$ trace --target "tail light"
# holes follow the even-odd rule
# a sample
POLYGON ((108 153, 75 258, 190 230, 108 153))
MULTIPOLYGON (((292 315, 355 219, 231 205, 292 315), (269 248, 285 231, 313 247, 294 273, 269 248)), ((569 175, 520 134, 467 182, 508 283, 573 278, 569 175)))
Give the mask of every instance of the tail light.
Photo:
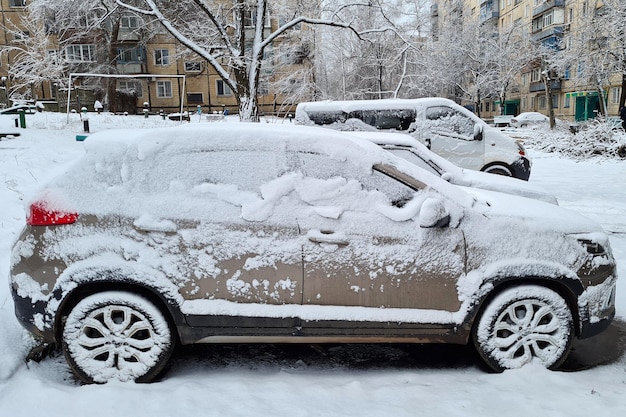
POLYGON ((38 201, 30 205, 29 214, 26 221, 28 225, 35 226, 47 226, 71 224, 77 221, 78 217, 78 213, 69 212, 50 208, 45 201, 38 201))

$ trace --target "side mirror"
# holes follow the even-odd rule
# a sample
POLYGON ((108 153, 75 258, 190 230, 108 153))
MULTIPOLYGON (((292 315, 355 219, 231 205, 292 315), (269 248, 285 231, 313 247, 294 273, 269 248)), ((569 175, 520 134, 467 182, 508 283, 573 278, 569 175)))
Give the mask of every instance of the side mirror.
POLYGON ((482 141, 483 139, 483 126, 477 123, 474 126, 474 140, 478 141, 482 141))
POLYGON ((421 228, 440 228, 447 227, 450 222, 450 217, 445 207, 443 200, 435 198, 427 198, 422 204, 419 215, 419 223, 421 228))

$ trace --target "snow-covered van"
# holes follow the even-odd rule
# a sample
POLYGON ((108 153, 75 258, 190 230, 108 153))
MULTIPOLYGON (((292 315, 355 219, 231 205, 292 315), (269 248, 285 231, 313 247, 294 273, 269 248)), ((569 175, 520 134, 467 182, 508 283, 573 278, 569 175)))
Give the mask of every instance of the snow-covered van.
POLYGON ((295 119, 297 124, 310 125, 319 125, 340 130, 372 131, 377 130, 400 131, 412 135, 434 152, 449 160, 460 167, 519 178, 527 181, 530 175, 531 164, 522 145, 509 136, 490 126, 470 111, 448 99, 440 98, 420 98, 418 99, 393 99, 342 101, 303 102, 297 106, 295 119))

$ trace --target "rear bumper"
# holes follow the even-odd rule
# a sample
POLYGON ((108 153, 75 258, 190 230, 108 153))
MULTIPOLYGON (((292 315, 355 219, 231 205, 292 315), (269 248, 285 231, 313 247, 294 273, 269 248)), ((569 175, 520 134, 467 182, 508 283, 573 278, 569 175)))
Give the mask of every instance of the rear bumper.
POLYGON ((46 311, 46 307, 47 303, 43 301, 37 301, 33 302, 30 298, 25 298, 20 296, 12 289, 12 295, 14 302, 16 317, 21 326, 30 332, 37 338, 49 343, 55 343, 55 336, 51 325, 52 319, 46 311))

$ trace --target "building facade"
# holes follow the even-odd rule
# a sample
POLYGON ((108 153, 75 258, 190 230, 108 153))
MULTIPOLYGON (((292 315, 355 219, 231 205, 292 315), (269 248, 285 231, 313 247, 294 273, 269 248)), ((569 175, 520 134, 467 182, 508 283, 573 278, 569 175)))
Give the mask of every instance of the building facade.
MULTIPOLYGON (((600 100, 605 99, 607 116, 618 115, 622 83, 622 75, 618 73, 611 74, 602 87, 602 91, 586 76, 584 59, 572 64, 549 78, 551 97, 546 96, 546 81, 542 76, 543 71, 540 60, 536 59, 520 69, 502 107, 497 97, 488 98, 481 103, 481 116, 487 118, 503 113, 509 115, 515 115, 522 112, 536 111, 548 115, 550 105, 553 109, 555 117, 571 121, 583 121, 595 117, 601 109, 600 100)), ((528 41, 547 48, 562 49, 570 47, 571 40, 581 36, 586 31, 590 31, 590 22, 595 14, 603 5, 602 0, 437 0, 437 14, 433 17, 439 26, 445 23, 445 17, 451 13, 462 13, 465 21, 471 20, 478 21, 482 25, 493 29, 493 33, 500 35, 513 25, 521 27, 528 41)))
MULTIPOLYGON (((181 107, 194 112, 200 107, 204 113, 225 112, 236 113, 238 109, 236 97, 226 83, 206 60, 186 49, 163 29, 152 27, 148 37, 141 16, 129 12, 121 15, 116 22, 107 24, 106 35, 97 29, 89 32, 88 36, 76 37, 72 32, 48 30, 51 41, 49 54, 61 59, 67 66, 66 73, 91 73, 117 75, 111 79, 76 75, 72 80, 71 108, 75 109, 84 106, 91 110, 95 100, 105 101, 111 111, 142 112, 145 107, 154 112, 163 111, 167 113, 179 111, 181 107), (71 43, 63 42, 72 36, 71 43)), ((285 88, 279 91, 273 87, 281 78, 297 72, 306 73, 305 69, 310 63, 292 56, 292 60, 277 55, 277 62, 265 66, 258 95, 259 109, 261 113, 281 114, 293 112, 297 103, 292 103, 293 98, 285 88)), ((67 103, 67 80, 43 80, 20 90, 22 97, 45 102, 47 107, 63 110, 67 103)), ((0 45, 12 45, 19 41, 11 28, 19 27, 21 18, 27 12, 26 0, 0 0, 0 15, 3 28, 0 32, 0 45)), ((11 66, 16 62, 18 52, 11 51, 0 54, 0 75, 3 81, 3 89, 0 93, 0 106, 10 105, 9 94, 12 84, 11 66)), ((268 33, 278 28, 281 21, 279 16, 269 15, 264 30, 268 33)), ((305 30, 300 25, 293 28, 291 32, 305 30)), ((296 89, 300 80, 290 80, 296 89)), ((280 48, 279 41, 272 49, 280 48)))

